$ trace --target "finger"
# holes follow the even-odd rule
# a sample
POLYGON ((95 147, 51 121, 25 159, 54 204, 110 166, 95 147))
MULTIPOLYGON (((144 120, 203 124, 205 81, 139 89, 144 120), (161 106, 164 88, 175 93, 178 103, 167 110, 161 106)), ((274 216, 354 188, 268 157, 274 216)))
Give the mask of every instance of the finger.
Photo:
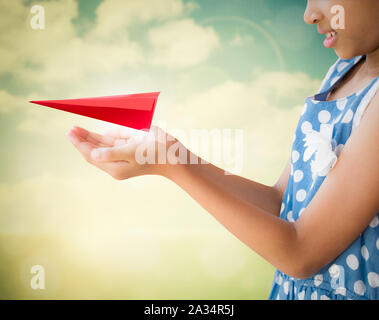
POLYGON ((90 133, 88 130, 78 127, 73 127, 70 131, 72 135, 83 141, 86 141, 92 144, 96 147, 102 146, 106 146, 98 141, 97 139, 91 138, 90 133))
POLYGON ((134 143, 130 143, 122 146, 118 146, 105 148, 98 148, 94 149, 91 153, 91 156, 94 161, 100 162, 123 161, 129 161, 133 158, 136 148, 138 144, 134 143))
POLYGON ((137 137, 144 134, 139 130, 137 130, 132 128, 120 126, 111 126, 113 127, 109 127, 104 133, 104 135, 105 135, 120 139, 128 139, 137 137))
POLYGON ((88 162, 110 175, 114 178, 119 180, 124 179, 128 176, 126 171, 128 163, 124 161, 114 162, 96 162, 91 158, 91 154, 92 150, 98 148, 91 143, 87 141, 83 140, 83 138, 77 135, 74 130, 70 130, 67 135, 70 140, 88 162))
POLYGON ((96 149, 95 145, 85 140, 80 136, 77 135, 74 130, 70 130, 67 135, 68 137, 75 147, 89 163, 90 162, 92 161, 91 154, 92 150, 96 149))
POLYGON ((126 139, 115 139, 114 144, 112 145, 117 146, 122 146, 126 144, 127 144, 128 140, 126 139))
POLYGON ((85 140, 99 146, 105 147, 114 145, 114 138, 109 136, 104 136, 87 130, 80 127, 74 127, 73 130, 76 134, 80 136, 85 140))

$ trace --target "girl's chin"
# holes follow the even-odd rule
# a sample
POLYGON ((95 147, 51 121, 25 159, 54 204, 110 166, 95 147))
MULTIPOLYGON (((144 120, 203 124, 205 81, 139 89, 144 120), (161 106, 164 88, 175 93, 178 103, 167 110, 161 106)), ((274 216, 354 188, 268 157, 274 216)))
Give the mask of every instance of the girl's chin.
POLYGON ((361 55, 365 53, 364 52, 363 50, 356 47, 348 46, 350 45, 342 44, 341 42, 337 42, 335 46, 333 48, 337 56, 342 59, 347 60, 361 55))
POLYGON ((360 54, 354 54, 354 52, 346 50, 341 49, 337 47, 335 48, 334 49, 336 54, 340 59, 344 59, 345 60, 353 58, 359 55, 360 54))

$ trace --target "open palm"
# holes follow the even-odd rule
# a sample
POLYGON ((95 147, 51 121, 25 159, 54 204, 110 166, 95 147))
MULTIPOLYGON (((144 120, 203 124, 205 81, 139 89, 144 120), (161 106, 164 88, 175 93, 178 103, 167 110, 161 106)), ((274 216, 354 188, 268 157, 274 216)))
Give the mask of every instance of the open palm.
POLYGON ((82 155, 86 161, 109 174, 114 178, 118 180, 123 180, 135 176, 146 174, 159 174, 155 171, 157 166, 146 164, 142 165, 136 161, 135 156, 136 149, 143 144, 147 148, 154 144, 154 150, 157 150, 157 144, 163 141, 158 142, 158 136, 166 138, 167 134, 161 129, 153 125, 149 133, 132 129, 125 127, 115 127, 110 129, 103 135, 95 133, 79 127, 74 127, 69 131, 67 135, 70 140, 82 155))

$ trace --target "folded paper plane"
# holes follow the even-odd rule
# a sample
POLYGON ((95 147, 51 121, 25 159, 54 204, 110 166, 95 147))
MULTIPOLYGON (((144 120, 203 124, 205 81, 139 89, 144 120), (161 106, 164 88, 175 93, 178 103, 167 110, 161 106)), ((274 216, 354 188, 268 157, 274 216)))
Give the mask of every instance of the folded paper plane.
POLYGON ((159 92, 151 92, 153 93, 132 94, 108 96, 88 98, 57 100, 29 101, 29 102, 65 111, 84 116, 105 121, 116 124, 140 130, 143 129, 150 129, 151 124, 155 109, 156 103, 158 98, 159 92))

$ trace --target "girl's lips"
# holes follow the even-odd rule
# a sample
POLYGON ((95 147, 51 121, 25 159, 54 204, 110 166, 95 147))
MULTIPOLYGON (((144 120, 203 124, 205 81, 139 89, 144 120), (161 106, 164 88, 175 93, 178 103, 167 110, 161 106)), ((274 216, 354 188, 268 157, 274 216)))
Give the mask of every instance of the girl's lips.
POLYGON ((326 48, 332 48, 335 43, 337 37, 337 33, 335 32, 331 32, 333 33, 328 33, 327 32, 326 37, 323 43, 326 48))

